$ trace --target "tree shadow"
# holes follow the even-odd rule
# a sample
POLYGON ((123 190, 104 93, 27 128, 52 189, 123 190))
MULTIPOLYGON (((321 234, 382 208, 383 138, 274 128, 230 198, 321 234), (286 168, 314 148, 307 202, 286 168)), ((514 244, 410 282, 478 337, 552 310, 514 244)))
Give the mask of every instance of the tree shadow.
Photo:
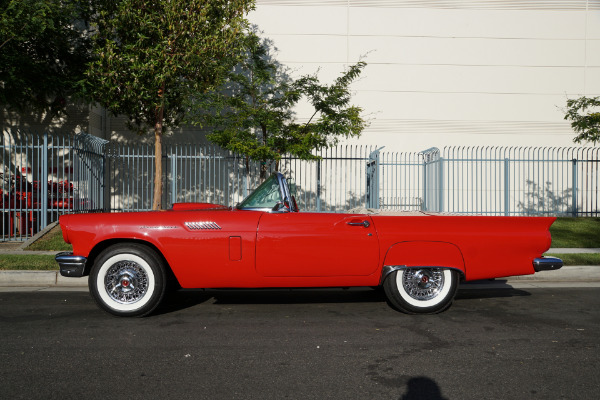
POLYGON ((573 203, 573 188, 568 188, 559 193, 557 190, 553 190, 551 181, 547 181, 543 188, 532 180, 526 180, 527 190, 525 196, 527 200, 519 201, 517 206, 521 211, 522 214, 529 215, 576 215, 577 211, 577 205, 573 203))
POLYGON ((75 132, 75 133, 87 131, 90 122, 89 111, 89 106, 83 103, 69 102, 64 111, 59 114, 53 113, 49 111, 35 111, 13 110, 0 106, 0 118, 2 116, 0 128, 3 131, 11 130, 15 131, 20 130, 57 133, 64 132, 75 132))

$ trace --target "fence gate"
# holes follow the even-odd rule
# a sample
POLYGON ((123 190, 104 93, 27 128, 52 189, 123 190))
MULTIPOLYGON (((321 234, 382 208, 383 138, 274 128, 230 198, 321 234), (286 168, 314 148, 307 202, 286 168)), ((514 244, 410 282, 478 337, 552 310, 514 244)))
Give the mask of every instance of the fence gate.
POLYGON ((46 133, 39 134, 16 130, 3 131, 0 146, 0 211, 2 215, 2 229, 0 241, 22 241, 28 239, 49 224, 57 220, 59 215, 69 212, 86 212, 102 210, 104 206, 104 146, 107 142, 86 134, 72 136, 46 133))

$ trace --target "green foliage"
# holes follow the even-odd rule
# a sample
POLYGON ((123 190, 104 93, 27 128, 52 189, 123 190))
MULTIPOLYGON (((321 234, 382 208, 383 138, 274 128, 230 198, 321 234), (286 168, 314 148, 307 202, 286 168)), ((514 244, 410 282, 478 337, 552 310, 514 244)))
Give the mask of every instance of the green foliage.
POLYGON ((567 111, 563 119, 571 121, 571 126, 577 135, 574 139, 575 143, 588 142, 595 144, 600 141, 600 97, 595 97, 591 98, 585 97, 580 97, 579 99, 567 99, 567 111))
POLYGON ((98 19, 97 33, 94 37, 96 58, 88 67, 86 91, 89 97, 116 115, 126 115, 140 133, 146 133, 160 122, 165 126, 178 126, 184 111, 182 104, 186 97, 193 93, 203 92, 213 87, 235 62, 240 35, 245 25, 244 15, 252 8, 253 0, 122 0, 111 10, 104 10, 98 19))
POLYGON ((106 10, 99 14, 97 29, 94 39, 96 60, 89 64, 85 92, 88 97, 114 114, 128 116, 130 128, 143 135, 154 128, 155 154, 153 209, 162 209, 162 153, 161 139, 164 127, 177 127, 185 111, 186 98, 204 92, 216 86, 236 62, 236 57, 239 53, 238 45, 246 24, 245 15, 253 6, 253 0, 122 0, 111 10, 106 10))
POLYGON ((291 79, 281 65, 271 58, 269 44, 252 32, 246 37, 242 62, 230 73, 224 85, 217 90, 195 100, 189 121, 214 130, 206 137, 214 143, 233 152, 244 155, 249 159, 262 162, 264 166, 262 175, 271 162, 280 160, 283 154, 290 154, 306 160, 319 159, 313 152, 336 144, 340 138, 359 136, 366 124, 361 115, 362 110, 358 107, 350 105, 351 96, 349 86, 360 74, 366 64, 362 61, 350 67, 330 85, 322 84, 315 74, 303 76, 296 80, 291 79), (296 119, 293 109, 304 98, 312 105, 314 112, 308 122, 301 122, 296 119))
POLYGON ((101 1, 79 0, 62 1, 58 0, 0 0, 0 104, 19 110, 49 111, 53 114, 59 113, 66 105, 66 98, 77 92, 78 83, 84 75, 86 64, 90 59, 91 42, 85 33, 88 21, 101 1))

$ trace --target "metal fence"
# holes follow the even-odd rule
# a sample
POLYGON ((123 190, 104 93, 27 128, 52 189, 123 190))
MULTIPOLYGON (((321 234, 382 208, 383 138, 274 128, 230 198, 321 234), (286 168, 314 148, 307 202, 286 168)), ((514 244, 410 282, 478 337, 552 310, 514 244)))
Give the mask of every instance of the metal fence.
POLYGON ((68 212, 92 212, 104 209, 103 195, 104 187, 104 141, 89 135, 66 136, 46 133, 38 134, 15 130, 2 132, 0 147, 0 210, 2 217, 2 225, 1 240, 23 240, 33 235, 50 223, 57 220, 59 215, 68 212))
MULTIPOLYGON (((284 156, 278 168, 289 177, 299 205, 302 211, 338 212, 359 208, 398 210, 416 210, 489 215, 545 215, 600 216, 600 174, 599 170, 600 148, 462 147, 433 148, 415 153, 387 152, 382 148, 366 146, 340 146, 320 152, 320 161, 306 161, 284 156)), ((143 211, 151 209, 153 192, 154 145, 111 143, 86 134, 67 136, 6 131, 3 135, 0 150, 0 210, 2 214, 2 241, 27 239, 66 212, 121 211, 143 211)), ((261 165, 216 147, 173 143, 165 145, 163 151, 163 204, 168 207, 177 202, 208 202, 234 206, 259 184, 261 165)))
POLYGON ((600 164, 600 148, 485 147, 446 147, 442 150, 432 148, 420 153, 375 153, 371 156, 376 160, 379 185, 371 189, 378 201, 378 208, 395 209, 418 209, 430 211, 488 215, 544 215, 567 216, 600 216, 600 164))
MULTIPOLYGON (((163 179, 165 183, 162 202, 168 207, 177 202, 207 202, 234 206, 260 183, 260 163, 248 161, 244 158, 216 147, 191 144, 166 144, 163 153, 163 179)), ((292 157, 283 157, 278 168, 290 178, 299 207, 304 210, 337 212, 365 205, 365 198, 367 161, 372 148, 365 146, 341 146, 318 153, 323 159, 318 161, 305 161, 292 157)), ((143 211, 151 209, 153 197, 154 146, 137 144, 133 145, 111 143, 107 148, 107 180, 110 193, 108 204, 111 211, 143 211)), ((274 170, 274 165, 270 165, 269 171, 274 170)))

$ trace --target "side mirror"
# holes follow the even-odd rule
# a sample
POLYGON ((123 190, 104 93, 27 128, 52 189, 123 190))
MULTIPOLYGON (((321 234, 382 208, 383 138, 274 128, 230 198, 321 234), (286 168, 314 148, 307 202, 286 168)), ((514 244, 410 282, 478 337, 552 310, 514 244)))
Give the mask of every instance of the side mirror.
POLYGON ((290 211, 289 207, 287 203, 288 202, 280 201, 272 208, 271 212, 274 213, 289 213, 290 211))

